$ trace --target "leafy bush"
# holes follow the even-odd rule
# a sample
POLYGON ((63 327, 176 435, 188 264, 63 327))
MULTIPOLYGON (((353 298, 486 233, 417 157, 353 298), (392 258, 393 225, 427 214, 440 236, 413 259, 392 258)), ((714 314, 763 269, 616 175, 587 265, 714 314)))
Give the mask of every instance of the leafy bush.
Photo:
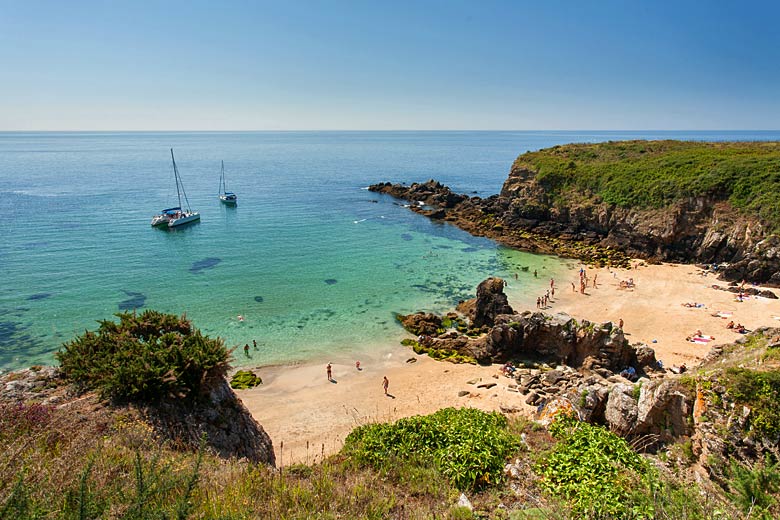
POLYGON ((627 499, 644 473, 649 473, 649 466, 645 460, 630 448, 626 441, 602 427, 581 422, 570 416, 563 416, 556 420, 549 428, 551 434, 559 440, 551 452, 536 464, 534 469, 541 477, 540 486, 552 494, 570 501, 577 516, 623 518, 627 517, 644 518, 652 517, 652 511, 646 506, 636 510, 627 499))
POLYGON ((235 389, 249 389, 262 384, 262 379, 251 371, 247 370, 240 370, 235 373, 230 382, 230 386, 235 389))
POLYGON ((84 388, 98 390, 102 396, 120 400, 156 400, 168 396, 182 397, 194 395, 206 389, 210 383, 226 374, 230 354, 221 339, 212 339, 202 335, 186 318, 148 310, 139 315, 127 312, 116 314, 120 323, 106 320, 101 321, 97 332, 88 331, 64 345, 56 355, 64 375, 84 388))
POLYGON ((427 416, 417 416, 401 419, 391 424, 374 424, 362 426, 352 431, 345 441, 344 452, 360 464, 365 464, 378 468, 393 464, 393 460, 415 457, 424 465, 433 465, 459 489, 478 488, 501 481, 505 459, 518 447, 518 440, 507 431, 507 420, 503 415, 494 412, 490 413, 468 408, 459 409, 447 408, 427 416))

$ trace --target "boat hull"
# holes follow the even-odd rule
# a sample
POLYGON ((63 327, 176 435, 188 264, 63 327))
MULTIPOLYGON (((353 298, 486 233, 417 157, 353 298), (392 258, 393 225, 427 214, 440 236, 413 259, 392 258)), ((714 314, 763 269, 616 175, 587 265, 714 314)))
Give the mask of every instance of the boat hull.
POLYGON ((154 227, 163 227, 168 225, 170 221, 170 218, 166 216, 158 215, 152 218, 151 222, 151 226, 154 227))
POLYGON ((172 218, 168 223, 168 227, 171 228, 182 226, 200 220, 200 214, 196 212, 195 213, 187 214, 177 218, 172 218))

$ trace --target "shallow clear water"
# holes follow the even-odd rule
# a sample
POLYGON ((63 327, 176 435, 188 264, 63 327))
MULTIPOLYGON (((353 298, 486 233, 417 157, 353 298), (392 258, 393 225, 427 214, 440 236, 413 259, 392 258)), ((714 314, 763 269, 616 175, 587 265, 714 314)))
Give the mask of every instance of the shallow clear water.
POLYGON ((510 295, 515 302, 529 301, 563 268, 562 260, 513 251, 410 212, 388 197, 370 193, 364 187, 378 181, 411 182, 435 178, 459 191, 485 196, 499 191, 515 156, 525 151, 573 141, 599 141, 624 138, 777 139, 780 135, 764 132, 719 133, 519 132, 261 132, 253 133, 0 133, 0 370, 54 361, 52 354, 68 339, 124 308, 150 308, 188 315, 206 334, 223 337, 229 347, 257 341, 260 349, 252 352, 252 363, 277 363, 321 357, 325 352, 342 352, 397 339, 402 335, 392 313, 450 309, 458 300, 473 296, 476 285, 489 275, 508 278, 510 295), (201 222, 173 231, 150 228, 150 217, 161 209, 177 204, 168 148, 175 148, 177 162, 192 208, 201 212, 201 222), (220 159, 225 161, 228 189, 237 192, 239 203, 231 209, 217 200, 220 159))

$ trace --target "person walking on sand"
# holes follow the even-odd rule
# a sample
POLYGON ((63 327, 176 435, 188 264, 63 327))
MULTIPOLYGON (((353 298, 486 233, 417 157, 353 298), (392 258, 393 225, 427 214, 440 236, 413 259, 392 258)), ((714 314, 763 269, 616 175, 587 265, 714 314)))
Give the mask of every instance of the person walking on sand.
POLYGON ((597 274, 594 274, 593 281, 593 288, 597 288, 597 274))
POLYGON ((382 385, 384 390, 384 394, 387 395, 388 395, 389 380, 388 379, 386 376, 383 376, 383 381, 382 385))
POLYGON ((575 282, 571 282, 572 290, 573 293, 576 293, 576 289, 575 282))
POLYGON ((328 363, 327 368, 326 366, 327 378, 329 382, 332 381, 332 367, 331 363, 328 363))

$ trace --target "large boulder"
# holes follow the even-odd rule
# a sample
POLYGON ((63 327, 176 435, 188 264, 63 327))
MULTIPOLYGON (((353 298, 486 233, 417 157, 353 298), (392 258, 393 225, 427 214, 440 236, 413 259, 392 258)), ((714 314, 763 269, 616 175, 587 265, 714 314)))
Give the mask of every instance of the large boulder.
POLYGON ((605 416, 606 421, 611 431, 621 436, 626 436, 633 433, 636 423, 638 412, 638 404, 637 400, 634 396, 634 386, 630 384, 619 383, 614 385, 611 389, 606 405, 605 416))
POLYGON ((418 312, 418 313, 407 315, 397 315, 397 319, 407 331, 415 335, 435 335, 442 326, 442 321, 441 317, 431 313, 418 312))
POLYGON ((692 412, 692 400, 684 391, 677 378, 652 380, 642 379, 640 383, 634 384, 617 383, 611 389, 604 414, 606 423, 612 431, 622 436, 647 436, 646 448, 662 441, 669 441, 692 432, 691 424, 688 420, 692 412))
POLYGON ((508 302, 508 299, 503 290, 506 284, 503 279, 496 277, 491 277, 480 283, 477 288, 477 294, 472 323, 474 327, 490 326, 494 325, 496 316, 503 314, 514 314, 514 311, 508 302))

